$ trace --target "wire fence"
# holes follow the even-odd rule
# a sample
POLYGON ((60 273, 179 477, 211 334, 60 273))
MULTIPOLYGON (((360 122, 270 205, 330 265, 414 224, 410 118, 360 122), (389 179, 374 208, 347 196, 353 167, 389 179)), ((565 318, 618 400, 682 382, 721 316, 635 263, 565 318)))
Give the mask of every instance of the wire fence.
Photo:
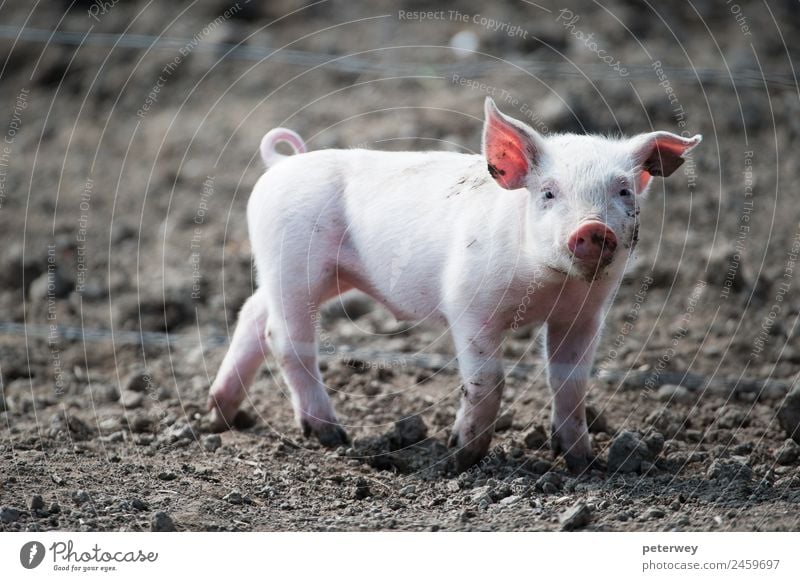
MULTIPOLYGON (((320 67, 346 73, 402 76, 425 75, 448 76, 455 74, 467 77, 480 78, 498 74, 515 76, 525 74, 546 80, 581 78, 593 81, 621 81, 620 75, 604 64, 575 64, 525 58, 517 59, 482 58, 477 52, 472 60, 453 63, 429 62, 379 62, 363 57, 370 52, 353 55, 324 53, 246 44, 223 43, 192 39, 135 34, 120 34, 55 30, 7 25, 0 25, 0 38, 20 41, 60 45, 129 48, 141 50, 176 51, 191 44, 194 52, 211 53, 222 59, 273 62, 311 68, 320 67)), ((794 90, 798 88, 796 71, 765 74, 755 69, 737 68, 729 69, 671 67, 660 67, 672 82, 710 84, 750 88, 794 90)), ((651 65, 628 65, 625 80, 656 80, 651 65)), ((385 55, 387 49, 404 49, 408 48, 454 50, 447 46, 429 45, 398 45, 381 47, 380 54, 385 55)))

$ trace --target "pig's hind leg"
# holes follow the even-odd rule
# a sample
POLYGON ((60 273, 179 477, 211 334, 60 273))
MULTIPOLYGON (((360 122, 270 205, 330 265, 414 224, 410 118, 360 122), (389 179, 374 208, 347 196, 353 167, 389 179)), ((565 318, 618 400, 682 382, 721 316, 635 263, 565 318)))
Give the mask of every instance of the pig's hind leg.
POLYGON ((317 306, 346 288, 325 288, 315 292, 304 284, 300 289, 283 288, 282 292, 269 295, 274 299, 267 324, 267 339, 271 351, 277 360, 290 391, 296 419, 305 436, 315 435, 323 446, 334 447, 350 442, 348 436, 339 423, 319 371, 316 326, 318 315, 317 306))
POLYGON ((265 335, 267 316, 267 300, 265 294, 259 290, 247 300, 241 310, 230 345, 210 390, 207 406, 212 413, 212 422, 219 428, 229 428, 238 409, 255 377, 257 371, 267 355, 265 335))

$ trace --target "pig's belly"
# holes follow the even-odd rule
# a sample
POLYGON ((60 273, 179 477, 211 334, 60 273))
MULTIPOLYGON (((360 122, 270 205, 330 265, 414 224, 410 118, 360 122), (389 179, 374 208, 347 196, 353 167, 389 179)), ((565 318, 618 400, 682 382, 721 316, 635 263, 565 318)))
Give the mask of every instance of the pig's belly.
POLYGON ((365 293, 388 309, 398 321, 419 321, 423 320, 441 322, 445 320, 440 311, 440 300, 439 293, 430 285, 409 279, 404 281, 401 274, 394 277, 390 275, 377 280, 365 275, 371 271, 352 256, 343 255, 337 262, 337 278, 341 288, 353 287, 365 293))

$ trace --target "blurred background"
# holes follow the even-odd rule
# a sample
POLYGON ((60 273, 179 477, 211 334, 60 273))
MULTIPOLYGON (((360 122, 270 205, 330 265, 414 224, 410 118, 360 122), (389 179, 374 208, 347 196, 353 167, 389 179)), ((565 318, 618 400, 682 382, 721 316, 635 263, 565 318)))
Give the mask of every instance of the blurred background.
MULTIPOLYGON (((160 427, 182 422, 195 428, 238 310, 254 288, 245 221, 246 200, 262 169, 257 144, 273 126, 292 127, 312 148, 440 149, 479 152, 483 99, 491 94, 503 111, 543 132, 595 132, 614 135, 660 130, 705 136, 689 162, 667 181, 657 180, 643 209, 639 251, 612 309, 598 357, 596 402, 620 426, 640 422, 676 393, 701 411, 697 430, 717 429, 717 409, 739 397, 747 415, 766 389, 781 397, 797 378, 800 350, 797 345, 800 282, 794 280, 800 233, 796 188, 800 103, 795 64, 800 57, 797 1, 729 2, 702 0, 654 4, 634 1, 495 2, 359 1, 204 1, 161 3, 127 0, 22 2, 0 4, 0 238, 0 370, 6 449, 40 449, 41 425, 54 426, 53 437, 81 432, 62 417, 65 409, 82 419, 89 440, 126 430, 112 420, 133 410, 156 439, 138 446, 157 446, 160 427), (721 399, 695 404, 708 385, 720 388, 721 399)), ((334 344, 372 358, 417 357, 376 375, 353 372, 345 351, 323 365, 338 409, 355 424, 352 434, 371 433, 404 414, 420 411, 439 439, 451 422, 458 396, 449 340, 442 328, 396 322, 385 310, 359 297, 324 311, 323 325, 334 344)), ((537 425, 545 426, 549 402, 534 329, 510 337, 506 355, 520 369, 507 394, 511 440, 537 425)), ((255 425, 294 434, 285 388, 277 389, 271 362, 248 403, 255 425)), ((770 433, 781 443, 773 402, 765 404, 758 439, 770 433)))

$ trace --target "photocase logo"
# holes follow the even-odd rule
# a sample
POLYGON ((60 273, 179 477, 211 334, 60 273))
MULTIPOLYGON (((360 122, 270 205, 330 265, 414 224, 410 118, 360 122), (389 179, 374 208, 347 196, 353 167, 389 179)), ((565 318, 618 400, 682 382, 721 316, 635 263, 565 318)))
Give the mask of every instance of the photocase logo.
POLYGON ((45 548, 43 544, 37 541, 32 541, 24 544, 20 551, 20 561, 23 567, 27 569, 33 569, 39 566, 45 557, 45 548))

